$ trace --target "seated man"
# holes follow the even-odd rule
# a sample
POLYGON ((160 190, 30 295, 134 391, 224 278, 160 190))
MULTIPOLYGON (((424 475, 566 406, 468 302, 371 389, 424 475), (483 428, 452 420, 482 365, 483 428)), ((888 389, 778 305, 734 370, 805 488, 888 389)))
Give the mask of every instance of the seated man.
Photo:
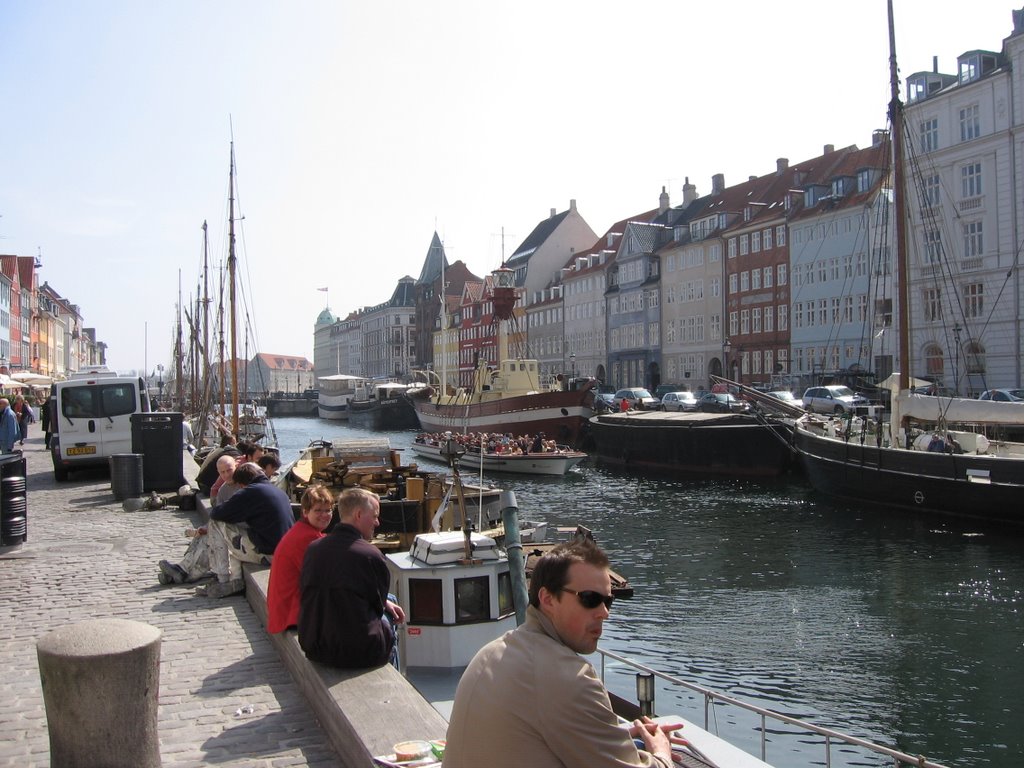
POLYGON ((630 729, 620 727, 606 690, 593 667, 578 654, 594 653, 612 602, 608 558, 591 540, 561 544, 539 559, 530 579, 529 604, 525 623, 479 650, 459 681, 448 729, 444 768, 518 768, 522 766, 586 766, 590 768, 623 768, 627 766, 673 766, 670 737, 647 718, 635 721, 630 729), (633 738, 642 738, 644 749, 636 748, 633 738), (514 749, 496 748, 501 745, 514 745, 514 749))
POLYGON ((245 592, 241 564, 245 562, 269 565, 277 544, 295 522, 289 499, 283 491, 271 484, 261 469, 254 463, 244 463, 235 469, 232 479, 242 488, 223 503, 213 508, 209 527, 210 567, 217 577, 217 582, 197 591, 201 595, 218 598, 245 592))
POLYGON ((332 519, 334 500, 329 490, 320 484, 308 487, 301 499, 302 517, 279 542, 272 562, 267 597, 268 616, 267 631, 272 634, 297 626, 300 606, 300 575, 305 554, 309 545, 324 536, 323 532, 329 525, 332 519))
POLYGON ((257 464, 264 472, 269 479, 273 479, 281 467, 281 463, 278 457, 273 453, 265 453, 258 459, 257 464))
POLYGON ((300 645, 309 659, 336 667, 349 668, 366 668, 380 666, 391 660, 396 640, 390 618, 400 625, 406 618, 403 609, 388 599, 390 577, 384 555, 369 542, 379 524, 379 498, 363 488, 345 489, 338 500, 339 523, 331 534, 309 545, 301 571, 301 603, 298 627, 300 645))
POLYGON ((222 455, 217 461, 218 478, 210 490, 211 505, 216 506, 224 502, 240 488, 232 480, 233 474, 240 462, 239 458, 229 455, 222 455))

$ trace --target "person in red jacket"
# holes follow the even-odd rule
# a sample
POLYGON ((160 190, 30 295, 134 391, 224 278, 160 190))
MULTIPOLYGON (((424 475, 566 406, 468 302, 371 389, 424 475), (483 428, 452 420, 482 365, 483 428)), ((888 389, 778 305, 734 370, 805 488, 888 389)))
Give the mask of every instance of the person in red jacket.
POLYGON ((322 537, 332 518, 334 501, 331 492, 321 484, 308 487, 301 499, 301 519, 286 533, 277 546, 271 567, 267 599, 268 613, 267 632, 273 634, 297 626, 300 604, 300 575, 304 556, 310 543, 322 537))

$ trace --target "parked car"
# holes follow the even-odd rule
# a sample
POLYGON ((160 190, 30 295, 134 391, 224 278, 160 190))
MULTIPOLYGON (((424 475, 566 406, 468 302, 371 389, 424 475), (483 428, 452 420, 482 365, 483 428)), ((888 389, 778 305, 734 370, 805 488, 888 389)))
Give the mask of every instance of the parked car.
POLYGON ((697 403, 697 410, 704 412, 717 413, 744 412, 749 410, 749 405, 730 393, 724 393, 708 392, 701 397, 697 403))
POLYGON ((596 413, 603 413, 614 409, 614 399, 615 389, 609 385, 600 384, 594 387, 593 392, 594 396, 593 409, 596 413))
POLYGON ((625 388, 617 391, 614 397, 613 406, 614 411, 622 408, 622 401, 627 401, 630 408, 654 410, 658 407, 659 402, 646 388, 625 388))
POLYGON ((857 409, 870 405, 868 399, 844 385, 826 385, 828 386, 811 387, 806 390, 802 398, 803 407, 810 412, 837 414, 856 413, 857 409))
POLYGON ((697 399, 693 393, 688 391, 677 391, 665 393, 661 399, 661 409, 667 411, 692 411, 697 409, 697 399))
POLYGON ((680 385, 666 384, 659 384, 654 391, 653 394, 659 401, 663 399, 665 395, 671 392, 676 392, 683 391, 684 387, 680 385))
POLYGON ((985 391, 979 396, 978 400, 987 400, 1007 402, 1011 402, 1024 401, 1024 389, 995 389, 985 391))
POLYGON ((800 403, 791 391, 781 390, 779 391, 771 391, 764 393, 769 397, 776 399, 791 405, 800 405, 800 403))

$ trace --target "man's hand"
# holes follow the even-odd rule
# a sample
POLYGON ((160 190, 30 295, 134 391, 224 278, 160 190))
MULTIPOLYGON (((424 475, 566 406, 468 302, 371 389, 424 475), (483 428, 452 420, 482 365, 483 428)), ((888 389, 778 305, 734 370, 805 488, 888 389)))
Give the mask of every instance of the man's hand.
POLYGON ((389 600, 386 603, 386 609, 394 620, 396 624, 403 624, 406 617, 404 611, 400 605, 389 600))
POLYGON ((663 758, 672 761, 672 751, 670 738, 668 733, 682 728, 681 724, 667 724, 659 725, 646 716, 641 719, 635 720, 629 731, 631 737, 643 739, 646 751, 663 758))

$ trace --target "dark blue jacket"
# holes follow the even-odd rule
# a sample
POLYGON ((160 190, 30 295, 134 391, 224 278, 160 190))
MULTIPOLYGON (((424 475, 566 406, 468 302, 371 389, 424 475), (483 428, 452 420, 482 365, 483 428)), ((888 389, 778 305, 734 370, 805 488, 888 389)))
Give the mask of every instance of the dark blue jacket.
POLYGON ((248 526, 251 539, 260 553, 272 555, 279 541, 295 522, 289 499, 283 491, 271 484, 267 477, 257 477, 252 483, 233 494, 227 501, 213 508, 211 512, 211 519, 229 523, 244 523, 248 526))

